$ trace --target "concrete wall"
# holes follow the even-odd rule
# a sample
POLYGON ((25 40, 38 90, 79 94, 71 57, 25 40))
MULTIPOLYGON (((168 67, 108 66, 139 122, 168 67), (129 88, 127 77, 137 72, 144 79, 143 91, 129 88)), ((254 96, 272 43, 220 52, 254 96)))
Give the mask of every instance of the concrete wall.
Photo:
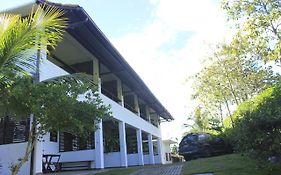
POLYGON ((161 161, 162 157, 161 155, 156 155, 158 156, 154 156, 155 164, 161 164, 162 160, 161 161))
POLYGON ((78 161, 88 161, 95 160, 95 150, 80 150, 78 151, 61 152, 60 151, 61 157, 61 162, 65 162, 78 161))
POLYGON ((120 165, 121 161, 120 152, 113 152, 109 153, 104 153, 104 164, 105 168, 108 167, 120 167, 121 163, 120 165))
POLYGON ((144 163, 145 165, 150 164, 150 160, 149 155, 144 155, 144 163))
MULTIPOLYGON (((11 174, 10 171, 9 167, 11 166, 13 162, 17 162, 18 159, 22 157, 23 157, 27 143, 25 142, 23 143, 0 145, 0 165, 2 166, 0 169, 0 174, 3 175, 7 175, 11 174)), ((30 170, 30 159, 28 162, 24 164, 24 165, 21 169, 18 175, 26 175, 30 173, 29 168, 30 170)))
POLYGON ((128 166, 134 166, 139 165, 138 154, 128 154, 128 166))

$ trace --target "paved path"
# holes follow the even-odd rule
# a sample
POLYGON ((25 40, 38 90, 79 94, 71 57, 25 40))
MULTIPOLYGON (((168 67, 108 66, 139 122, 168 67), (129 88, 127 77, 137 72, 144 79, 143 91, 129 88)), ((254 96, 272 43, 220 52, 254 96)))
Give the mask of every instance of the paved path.
POLYGON ((153 168, 149 168, 141 169, 135 172, 130 174, 131 175, 180 175, 183 164, 179 165, 163 166, 161 166, 153 168))

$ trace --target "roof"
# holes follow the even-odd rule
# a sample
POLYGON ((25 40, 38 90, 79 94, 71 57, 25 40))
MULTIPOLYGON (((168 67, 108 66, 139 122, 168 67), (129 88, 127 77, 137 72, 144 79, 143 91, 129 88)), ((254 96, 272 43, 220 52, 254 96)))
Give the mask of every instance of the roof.
POLYGON ((158 114, 161 117, 166 120, 175 120, 172 116, 167 110, 159 101, 149 89, 143 81, 131 67, 127 62, 117 50, 110 42, 87 13, 83 8, 78 5, 67 5, 41 0, 36 0, 36 4, 44 4, 47 6, 54 6, 65 11, 64 16, 68 18, 69 26, 66 31, 74 38, 84 47, 90 52, 98 58, 100 62, 110 68, 122 81, 130 86, 130 88, 146 101, 158 114))

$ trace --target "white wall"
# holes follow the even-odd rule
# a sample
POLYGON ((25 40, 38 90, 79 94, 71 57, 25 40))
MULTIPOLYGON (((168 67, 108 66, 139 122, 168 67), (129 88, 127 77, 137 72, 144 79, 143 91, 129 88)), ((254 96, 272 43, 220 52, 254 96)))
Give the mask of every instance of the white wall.
POLYGON ((63 162, 80 161, 90 161, 95 160, 95 150, 80 150, 78 151, 61 152, 60 151, 61 156, 60 161, 63 162))
POLYGON ((164 156, 164 164, 171 163, 173 162, 171 161, 167 161, 166 158, 166 153, 171 153, 170 143, 168 142, 164 142, 162 143, 163 147, 163 155, 161 156, 164 156))
POLYGON ((47 58, 42 58, 42 61, 40 65, 39 80, 41 81, 51 78, 55 77, 69 74, 58 66, 54 64, 48 60, 45 59, 47 58))
MULTIPOLYGON (((7 175, 11 174, 9 168, 12 164, 12 163, 17 161, 19 158, 23 157, 27 143, 25 141, 24 143, 10 144, 0 145, 0 163, 2 166, 2 168, 0 170, 0 174, 3 175, 7 175)), ((26 162, 20 170, 19 174, 17 175, 26 175, 30 173, 30 160, 27 162, 26 162)))
POLYGON ((161 160, 162 156, 161 155, 158 155, 154 156, 155 165, 156 164, 161 164, 162 161, 161 160))
POLYGON ((149 155, 144 155, 144 163, 145 165, 150 164, 150 160, 149 155))
POLYGON ((139 161, 138 154, 128 154, 127 158, 128 156, 128 166, 134 166, 139 165, 139 161))
POLYGON ((112 152, 110 153, 104 153, 104 164, 105 168, 108 167, 120 167, 121 165, 121 161, 120 152, 112 152))
POLYGON ((43 148, 42 152, 44 153, 42 154, 58 154, 59 152, 59 137, 57 141, 58 142, 51 142, 50 139, 50 133, 47 133, 43 138, 44 142, 41 144, 43 144, 42 148, 43 148))

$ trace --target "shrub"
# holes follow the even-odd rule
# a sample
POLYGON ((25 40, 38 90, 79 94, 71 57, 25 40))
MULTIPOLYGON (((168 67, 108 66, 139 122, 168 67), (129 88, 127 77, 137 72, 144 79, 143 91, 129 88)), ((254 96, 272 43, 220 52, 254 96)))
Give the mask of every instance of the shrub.
POLYGON ((267 89, 257 96, 251 100, 241 104, 233 115, 233 119, 235 117, 234 126, 235 127, 226 129, 225 133, 227 137, 237 151, 249 153, 257 158, 261 161, 264 161, 273 156, 281 157, 281 91, 281 82, 267 89))

